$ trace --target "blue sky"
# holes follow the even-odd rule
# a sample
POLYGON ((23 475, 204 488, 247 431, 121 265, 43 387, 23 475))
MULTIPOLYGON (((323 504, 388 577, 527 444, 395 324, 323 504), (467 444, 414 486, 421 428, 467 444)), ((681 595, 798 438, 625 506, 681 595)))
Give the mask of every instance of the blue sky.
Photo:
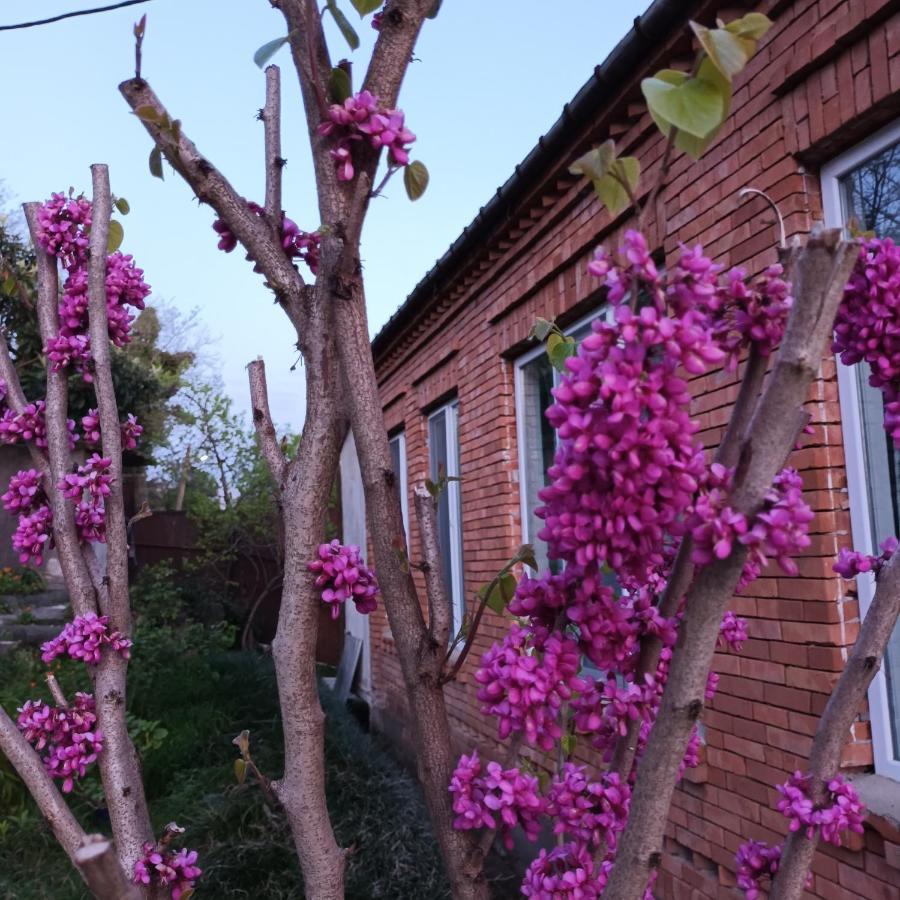
MULTIPOLYGON (((5 73, 4 136, 0 146, 0 181, 10 204, 44 198, 57 189, 88 190, 90 163, 108 162, 114 192, 130 201, 122 250, 133 253, 157 297, 187 312, 196 306, 221 361, 223 384, 240 409, 247 409, 245 364, 260 354, 266 359, 274 418, 282 424, 301 425, 303 404, 302 369, 289 371, 296 358, 289 324, 238 250, 228 256, 217 250, 210 209, 197 206, 188 187, 167 167, 164 183, 150 176, 147 165, 151 142, 118 93, 117 84, 134 73, 131 25, 145 10, 149 17, 142 72, 186 132, 247 198, 263 200, 262 127, 255 119, 264 91, 263 76, 251 59, 258 46, 284 33, 283 18, 264 0, 157 0, 143 5, 26 30, 0 32, 0 55, 5 73)), ((414 205, 406 199, 399 176, 372 206, 362 241, 371 331, 375 333, 536 142, 646 6, 647 0, 445 0, 438 19, 426 23, 399 102, 417 139, 412 155, 428 164, 432 180, 426 195, 414 205)), ((318 225, 299 89, 286 49, 273 60, 282 65, 286 213, 309 231, 318 225)), ((0 5, 0 25, 103 4, 96 0, 8 0, 0 5)), ((333 59, 350 55, 360 81, 375 37, 367 21, 358 24, 363 46, 352 55, 336 31, 328 30, 333 59)), ((341 3, 354 24, 359 21, 348 0, 341 3)))

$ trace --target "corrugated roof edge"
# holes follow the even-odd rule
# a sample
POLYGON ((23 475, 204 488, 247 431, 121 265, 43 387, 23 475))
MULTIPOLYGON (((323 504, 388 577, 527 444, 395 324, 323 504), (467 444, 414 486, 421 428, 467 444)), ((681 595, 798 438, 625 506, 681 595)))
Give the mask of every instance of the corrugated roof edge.
POLYGON ((566 144, 566 127, 579 123, 596 114, 596 106, 602 99, 606 83, 628 75, 635 65, 645 62, 645 52, 662 39, 670 36, 672 28, 685 22, 698 3, 681 0, 654 0, 648 9, 634 20, 633 26, 602 63, 595 67, 593 74, 569 103, 565 104, 561 115, 509 177, 442 256, 416 286, 404 302, 372 339, 372 350, 376 359, 421 309, 421 302, 429 293, 436 294, 441 274, 455 267, 471 247, 482 240, 505 211, 517 201, 517 194, 524 192, 532 179, 545 171, 545 163, 566 144))

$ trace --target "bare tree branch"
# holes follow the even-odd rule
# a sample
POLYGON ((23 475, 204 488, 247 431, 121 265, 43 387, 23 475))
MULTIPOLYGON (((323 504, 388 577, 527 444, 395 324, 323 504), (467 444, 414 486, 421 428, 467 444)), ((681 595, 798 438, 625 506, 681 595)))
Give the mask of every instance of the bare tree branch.
MULTIPOLYGON (((660 858, 663 831, 683 754, 696 721, 703 709, 705 689, 724 607, 735 591, 747 553, 746 547, 736 545, 729 556, 702 568, 687 593, 686 609, 661 706, 639 768, 628 823, 619 845, 616 862, 605 893, 616 900, 636 900, 644 890, 651 871, 660 858)), ((755 515, 793 443, 808 389, 818 369, 822 349, 830 332, 845 285, 858 255, 858 245, 841 241, 837 230, 812 235, 798 258, 794 275, 794 303, 776 363, 742 443, 730 505, 747 516, 755 515)))
MULTIPOLYGON (((73 610, 78 616, 97 611, 97 600, 80 544, 80 538, 75 524, 73 507, 56 487, 71 470, 72 463, 68 427, 68 380, 66 370, 56 371, 48 359, 45 415, 49 469, 45 477, 45 492, 53 514, 53 537, 73 610)), ((44 347, 58 335, 58 274, 56 261, 43 250, 37 239, 37 203, 26 203, 23 208, 33 243, 37 270, 37 312, 41 336, 44 347)))
POLYGON ((424 486, 418 485, 414 491, 414 502, 422 547, 423 565, 429 609, 429 623, 428 628, 431 639, 438 647, 445 649, 448 645, 452 624, 452 610, 443 577, 435 500, 424 486))
POLYGON ((262 116, 264 127, 265 165, 265 212, 271 224, 276 230, 280 229, 282 217, 282 171, 284 163, 281 153, 281 138, 280 133, 281 109, 280 70, 276 65, 272 65, 266 68, 266 98, 262 116))
POLYGON ((145 80, 131 79, 120 84, 119 89, 133 111, 140 111, 142 124, 173 167, 186 181, 201 202, 208 203, 228 226, 257 264, 280 300, 285 300, 298 295, 303 285, 303 278, 282 249, 275 230, 265 221, 250 210, 245 201, 222 174, 204 157, 180 129, 172 126, 173 120, 145 80))
POLYGON ((115 849, 111 841, 101 835, 94 834, 85 836, 75 854, 75 862, 81 871, 89 888, 95 897, 105 900, 142 900, 144 893, 126 877, 116 856, 115 849))
POLYGON ((248 369, 253 420, 261 452, 269 468, 278 491, 281 492, 285 471, 286 463, 271 416, 268 398, 265 369, 263 358, 259 358, 248 365, 248 369))
MULTIPOLYGON (((810 753, 807 770, 812 776, 808 794, 816 803, 825 797, 827 783, 839 770, 842 749, 849 735, 851 726, 863 703, 869 685, 880 668, 886 647, 900 614, 900 553, 895 553, 879 573, 876 590, 848 659, 819 721, 810 753)), ((807 839, 805 828, 789 834, 780 860, 776 877, 770 893, 770 900, 798 900, 802 895, 818 842, 818 831, 814 840, 807 839)))
MULTIPOLYGON (((107 307, 106 278, 107 246, 111 205, 108 171, 106 165, 96 164, 91 167, 93 188, 88 287, 89 330, 103 454, 109 460, 113 479, 110 494, 105 499, 105 516, 108 552, 106 578, 109 597, 107 613, 110 618, 110 627, 127 635, 131 629, 131 615, 129 602, 126 524, 122 491, 122 452, 120 423, 112 376, 107 307)), ((126 727, 125 704, 127 660, 107 649, 97 667, 95 684, 97 716, 106 742, 99 760, 105 793, 122 868, 129 872, 142 852, 143 843, 153 837, 136 753, 126 727)))

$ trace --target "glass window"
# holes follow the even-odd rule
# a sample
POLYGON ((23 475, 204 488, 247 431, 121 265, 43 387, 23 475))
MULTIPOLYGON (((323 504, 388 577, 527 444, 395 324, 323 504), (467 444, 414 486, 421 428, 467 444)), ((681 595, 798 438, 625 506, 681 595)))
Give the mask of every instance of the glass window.
MULTIPOLYGON (((854 546, 859 550, 872 554, 886 537, 900 533, 900 456, 884 431, 884 411, 882 394, 868 384, 869 368, 865 363, 850 368, 838 366, 854 546)), ((900 238, 900 126, 891 126, 822 168, 822 185, 827 224, 839 227, 853 222, 861 230, 874 232, 880 237, 900 238)), ((900 624, 890 638, 881 672, 877 675, 869 693, 876 771, 900 779, 900 624)), ((860 577, 857 583, 863 612, 868 607, 874 588, 870 578, 860 577)))
POLYGON ((407 545, 409 545, 408 485, 405 432, 400 432, 389 439, 389 447, 391 455, 392 465, 400 498, 402 516, 407 545))
MULTIPOLYGON (((454 635, 462 627, 465 608, 463 576, 462 549, 461 490, 458 480, 449 480, 440 495, 438 503, 438 524, 444 581, 452 606, 454 635)), ((431 480, 437 482, 443 474, 452 479, 458 479, 460 475, 458 441, 458 402, 454 401, 436 410, 429 418, 429 464, 431 480)))

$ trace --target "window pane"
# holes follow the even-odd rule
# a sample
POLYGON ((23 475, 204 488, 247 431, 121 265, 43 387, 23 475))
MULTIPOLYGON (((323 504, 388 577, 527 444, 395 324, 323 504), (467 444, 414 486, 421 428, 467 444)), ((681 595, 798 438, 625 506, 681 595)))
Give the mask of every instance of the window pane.
POLYGON ((400 443, 401 437, 398 435, 390 440, 389 445, 391 456, 392 469, 397 483, 399 483, 401 476, 401 462, 400 443))
POLYGON ((841 179, 846 220, 856 217, 861 229, 873 231, 880 237, 900 238, 900 143, 881 152, 841 179))
MULTIPOLYGON (((447 411, 443 410, 429 418, 429 439, 430 477, 432 481, 437 482, 442 474, 450 474, 447 438, 447 411)), ((452 576, 453 568, 450 533, 450 517, 449 488, 456 483, 451 483, 441 492, 438 502, 438 530, 441 553, 441 561, 445 587, 448 596, 452 598, 453 580, 452 576)))
POLYGON ((530 543, 534 546, 536 558, 540 569, 548 567, 547 546, 536 536, 544 523, 534 515, 535 509, 542 505, 537 493, 546 483, 546 470, 552 463, 555 450, 555 431, 546 419, 545 411, 552 402, 551 390, 554 383, 554 372, 546 354, 542 354, 522 367, 522 383, 523 389, 522 406, 524 445, 523 450, 524 470, 522 474, 527 514, 525 533, 530 543))
MULTIPOLYGON (((885 430, 882 393, 868 384, 869 366, 857 365, 871 526, 876 544, 888 537, 900 533, 900 493, 897 488, 900 477, 900 456, 888 439, 885 430)), ((869 160, 840 180, 845 219, 856 217, 862 230, 872 230, 880 237, 900 238, 900 145, 894 145, 869 160)), ((885 674, 891 718, 891 727, 894 757, 900 758, 900 623, 893 633, 885 653, 885 674)), ((876 546, 868 549, 876 553, 876 546)))

